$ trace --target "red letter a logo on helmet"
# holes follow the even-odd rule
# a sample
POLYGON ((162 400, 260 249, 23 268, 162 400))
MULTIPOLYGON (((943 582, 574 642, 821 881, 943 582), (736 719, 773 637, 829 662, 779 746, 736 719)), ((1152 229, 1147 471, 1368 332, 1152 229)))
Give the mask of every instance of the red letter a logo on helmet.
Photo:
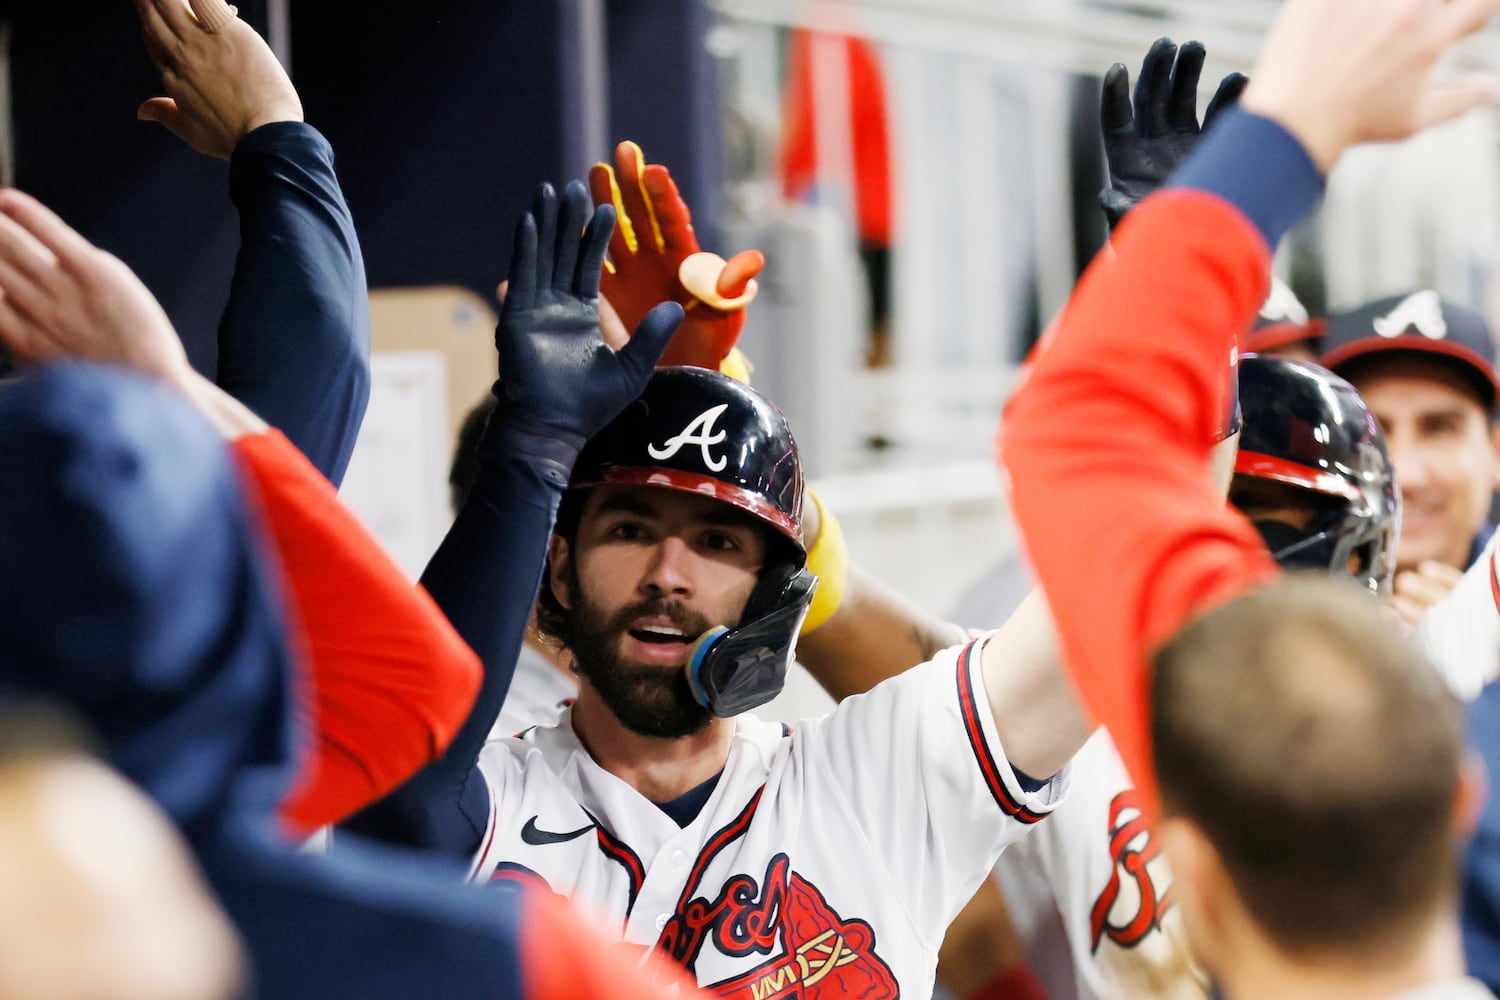
POLYGON ((714 431, 714 424, 727 408, 728 403, 717 405, 699 414, 677 435, 669 439, 659 446, 648 443, 647 453, 653 458, 660 460, 671 458, 687 445, 698 445, 702 451, 703 463, 710 471, 719 472, 725 468, 727 460, 723 455, 716 457, 710 453, 709 448, 725 441, 728 432, 722 430, 714 431))

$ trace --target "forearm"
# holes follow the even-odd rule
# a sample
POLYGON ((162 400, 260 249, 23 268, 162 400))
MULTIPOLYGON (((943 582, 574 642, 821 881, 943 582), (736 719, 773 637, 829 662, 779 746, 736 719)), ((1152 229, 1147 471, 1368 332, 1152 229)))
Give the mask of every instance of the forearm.
POLYGON ((1150 783, 1144 662, 1151 648, 1194 614, 1268 576, 1275 569, 1249 524, 1229 510, 1205 471, 1220 420, 1225 367, 1266 292, 1270 243, 1316 199, 1317 174, 1283 145, 1261 163, 1269 138, 1265 121, 1240 116, 1223 121, 1188 162, 1178 180, 1191 185, 1149 198, 1121 227, 1113 260, 1096 264, 1084 278, 1023 388, 1008 405, 1001 445, 1010 477, 1012 506, 1060 630, 1067 667, 1092 717, 1109 725, 1137 783, 1150 783))
POLYGON ((867 691, 880 682, 928 660, 940 650, 965 641, 965 630, 931 615, 856 566, 850 567, 842 600, 834 614, 819 627, 799 638, 796 656, 825 690, 837 700, 867 691))
POLYGON ((374 540, 338 500, 330 485, 278 432, 239 434, 234 449, 248 478, 254 483, 261 513, 284 571, 286 592, 304 640, 306 672, 300 679, 300 702, 311 715, 312 753, 292 793, 283 801, 282 816, 298 835, 337 821, 382 796, 442 752, 467 716, 480 680, 479 663, 424 592, 411 586, 374 540))
POLYGON ((352 825, 361 834, 466 857, 476 850, 488 817, 488 793, 478 772, 477 759, 508 691, 538 585, 560 493, 559 484, 539 473, 531 460, 504 453, 487 461, 471 494, 424 573, 421 581, 461 637, 475 650, 483 665, 483 679, 471 712, 445 754, 352 825))
POLYGON ((229 298, 219 331, 218 383, 281 431, 336 485, 342 480, 368 400, 370 323, 363 261, 353 224, 334 172, 332 151, 319 133, 300 122, 277 122, 255 130, 238 143, 231 159, 230 190, 240 214, 241 244, 229 298))

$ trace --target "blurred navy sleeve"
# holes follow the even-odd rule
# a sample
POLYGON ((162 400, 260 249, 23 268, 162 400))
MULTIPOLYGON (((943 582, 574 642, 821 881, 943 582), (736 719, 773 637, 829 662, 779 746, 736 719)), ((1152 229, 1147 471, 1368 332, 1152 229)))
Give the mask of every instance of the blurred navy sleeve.
POLYGON ((229 299, 219 330, 218 384, 289 438, 336 487, 344 475, 368 401, 370 323, 364 266, 352 219, 336 178, 331 147, 315 129, 302 123, 282 122, 261 126, 240 141, 230 160, 230 194, 240 213, 241 242, 229 299))

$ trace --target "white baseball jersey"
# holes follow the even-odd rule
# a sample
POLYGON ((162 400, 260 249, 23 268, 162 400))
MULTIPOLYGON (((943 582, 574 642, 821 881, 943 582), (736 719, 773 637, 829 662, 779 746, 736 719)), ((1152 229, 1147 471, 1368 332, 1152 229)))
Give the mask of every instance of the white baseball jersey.
POLYGON ((1146 996, 1162 998, 1204 998, 1207 983, 1189 960, 1179 909, 1173 905, 1170 871, 1144 816, 1137 793, 1106 729, 1097 730, 1070 763, 1071 780, 1067 799, 1032 834, 1000 858, 996 871, 1011 906, 1055 905, 1062 918, 1074 967, 1078 996, 1084 1000, 1121 1000, 1146 996), (1022 870, 1042 874, 1049 900, 1018 899, 1013 895, 1036 881, 1016 877, 1022 870))
POLYGON ((472 872, 475 879, 536 879, 618 922, 625 940, 663 948, 715 996, 762 1000, 780 997, 918 998, 931 995, 937 950, 949 923, 990 870, 998 854, 1050 813, 1066 787, 1066 770, 1030 794, 1022 790, 1004 756, 988 704, 980 667, 982 639, 945 652, 816 719, 789 726, 738 716, 727 763, 705 805, 686 828, 593 761, 572 730, 570 709, 558 725, 487 745, 479 762, 493 799, 491 820, 472 872))
POLYGON ((1474 700, 1485 686, 1500 677, 1500 581, 1496 567, 1496 551, 1500 536, 1498 531, 1451 592, 1423 615, 1414 634, 1414 640, 1425 655, 1438 669, 1456 696, 1467 702, 1474 700))
POLYGON ((540 652, 528 643, 522 643, 511 684, 499 714, 490 734, 491 740, 513 737, 533 726, 555 724, 563 712, 577 695, 578 686, 573 676, 558 669, 540 652))

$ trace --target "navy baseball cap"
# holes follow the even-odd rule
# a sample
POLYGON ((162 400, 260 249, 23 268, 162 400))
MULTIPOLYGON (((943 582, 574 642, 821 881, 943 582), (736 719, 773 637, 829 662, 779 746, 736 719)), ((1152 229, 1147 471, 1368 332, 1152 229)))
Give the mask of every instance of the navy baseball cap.
POLYGON ((1313 350, 1317 351, 1317 340, 1323 335, 1324 321, 1310 318, 1308 311, 1289 286, 1280 279, 1273 276, 1270 290, 1245 341, 1247 353, 1266 353, 1290 344, 1307 341, 1313 350))
POLYGON ((1485 409, 1493 412, 1500 390, 1495 371, 1495 347, 1488 324, 1481 314, 1442 298, 1436 291, 1425 289, 1380 300, 1352 310, 1335 313, 1329 317, 1323 337, 1321 365, 1343 375, 1351 362, 1389 352, 1413 352, 1444 360, 1471 384, 1485 409))

